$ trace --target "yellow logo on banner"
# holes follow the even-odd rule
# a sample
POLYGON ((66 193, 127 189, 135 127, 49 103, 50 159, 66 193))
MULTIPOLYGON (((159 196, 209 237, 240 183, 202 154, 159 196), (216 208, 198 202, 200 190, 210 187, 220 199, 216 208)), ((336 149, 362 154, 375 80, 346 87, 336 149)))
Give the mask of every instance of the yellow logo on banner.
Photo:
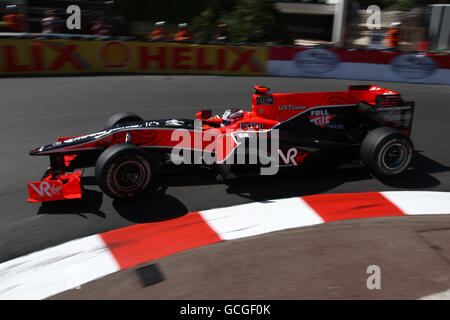
POLYGON ((106 42, 100 49, 99 52, 99 57, 106 69, 119 69, 126 68, 131 58, 131 51, 129 47, 125 43, 117 41, 106 42))

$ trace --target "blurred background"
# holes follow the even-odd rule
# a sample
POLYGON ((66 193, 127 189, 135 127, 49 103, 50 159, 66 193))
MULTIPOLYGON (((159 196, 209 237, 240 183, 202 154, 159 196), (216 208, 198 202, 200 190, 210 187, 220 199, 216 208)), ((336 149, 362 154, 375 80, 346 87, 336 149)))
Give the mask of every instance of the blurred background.
POLYGON ((406 51, 431 51, 448 52, 450 35, 450 5, 448 1, 434 0, 364 0, 360 1, 346 0, 206 0, 132 0, 97 1, 79 0, 0 0, 0 33, 9 36, 20 33, 50 35, 104 36, 159 41, 179 41, 201 43, 218 43, 281 45, 342 47, 347 48, 388 49, 406 51), (66 21, 70 15, 66 11, 70 5, 78 5, 81 9, 81 30, 67 30, 66 21), (379 19, 370 16, 374 13, 366 8, 375 5, 380 9, 379 19), (377 28, 369 27, 367 21, 379 22, 377 28))

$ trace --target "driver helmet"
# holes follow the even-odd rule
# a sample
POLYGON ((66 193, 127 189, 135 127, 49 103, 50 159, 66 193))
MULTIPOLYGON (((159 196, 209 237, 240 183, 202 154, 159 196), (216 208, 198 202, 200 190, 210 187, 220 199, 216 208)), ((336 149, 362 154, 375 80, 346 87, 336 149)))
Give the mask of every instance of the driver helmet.
POLYGON ((227 109, 224 113, 222 117, 222 126, 227 126, 232 124, 239 120, 244 114, 243 110, 237 108, 233 108, 231 109, 227 109))

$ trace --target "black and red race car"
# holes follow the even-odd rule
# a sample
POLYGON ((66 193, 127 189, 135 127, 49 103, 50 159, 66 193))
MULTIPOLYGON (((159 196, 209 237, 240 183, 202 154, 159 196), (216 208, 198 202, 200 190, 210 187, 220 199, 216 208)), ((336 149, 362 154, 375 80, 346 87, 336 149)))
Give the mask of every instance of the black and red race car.
POLYGON ((144 120, 135 114, 126 112, 113 115, 106 122, 105 128, 97 132, 79 136, 58 138, 57 142, 32 149, 30 155, 45 155, 50 157, 50 165, 42 180, 28 183, 29 201, 34 202, 82 198, 81 168, 94 167, 96 180, 103 192, 114 198, 128 198, 142 194, 150 188, 156 175, 164 173, 164 168, 176 164, 186 164, 208 167, 217 170, 218 177, 223 179, 244 174, 259 174, 274 164, 267 160, 273 159, 277 169, 270 174, 286 168, 307 168, 311 166, 339 166, 357 159, 376 176, 395 176, 405 171, 409 166, 414 150, 410 137, 415 102, 403 100, 399 93, 371 85, 349 86, 348 91, 304 93, 271 93, 267 87, 255 86, 251 111, 229 109, 221 116, 212 116, 211 110, 203 110, 197 113, 197 119, 178 119, 144 120))

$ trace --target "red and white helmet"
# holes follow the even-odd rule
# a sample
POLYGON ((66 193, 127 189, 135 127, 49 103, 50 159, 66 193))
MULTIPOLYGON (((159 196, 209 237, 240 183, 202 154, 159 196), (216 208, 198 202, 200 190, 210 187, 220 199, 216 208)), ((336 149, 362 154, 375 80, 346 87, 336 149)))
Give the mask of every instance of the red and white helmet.
POLYGON ((239 120, 244 114, 243 109, 233 108, 231 109, 227 109, 224 113, 222 117, 222 126, 227 126, 232 124, 239 120))

